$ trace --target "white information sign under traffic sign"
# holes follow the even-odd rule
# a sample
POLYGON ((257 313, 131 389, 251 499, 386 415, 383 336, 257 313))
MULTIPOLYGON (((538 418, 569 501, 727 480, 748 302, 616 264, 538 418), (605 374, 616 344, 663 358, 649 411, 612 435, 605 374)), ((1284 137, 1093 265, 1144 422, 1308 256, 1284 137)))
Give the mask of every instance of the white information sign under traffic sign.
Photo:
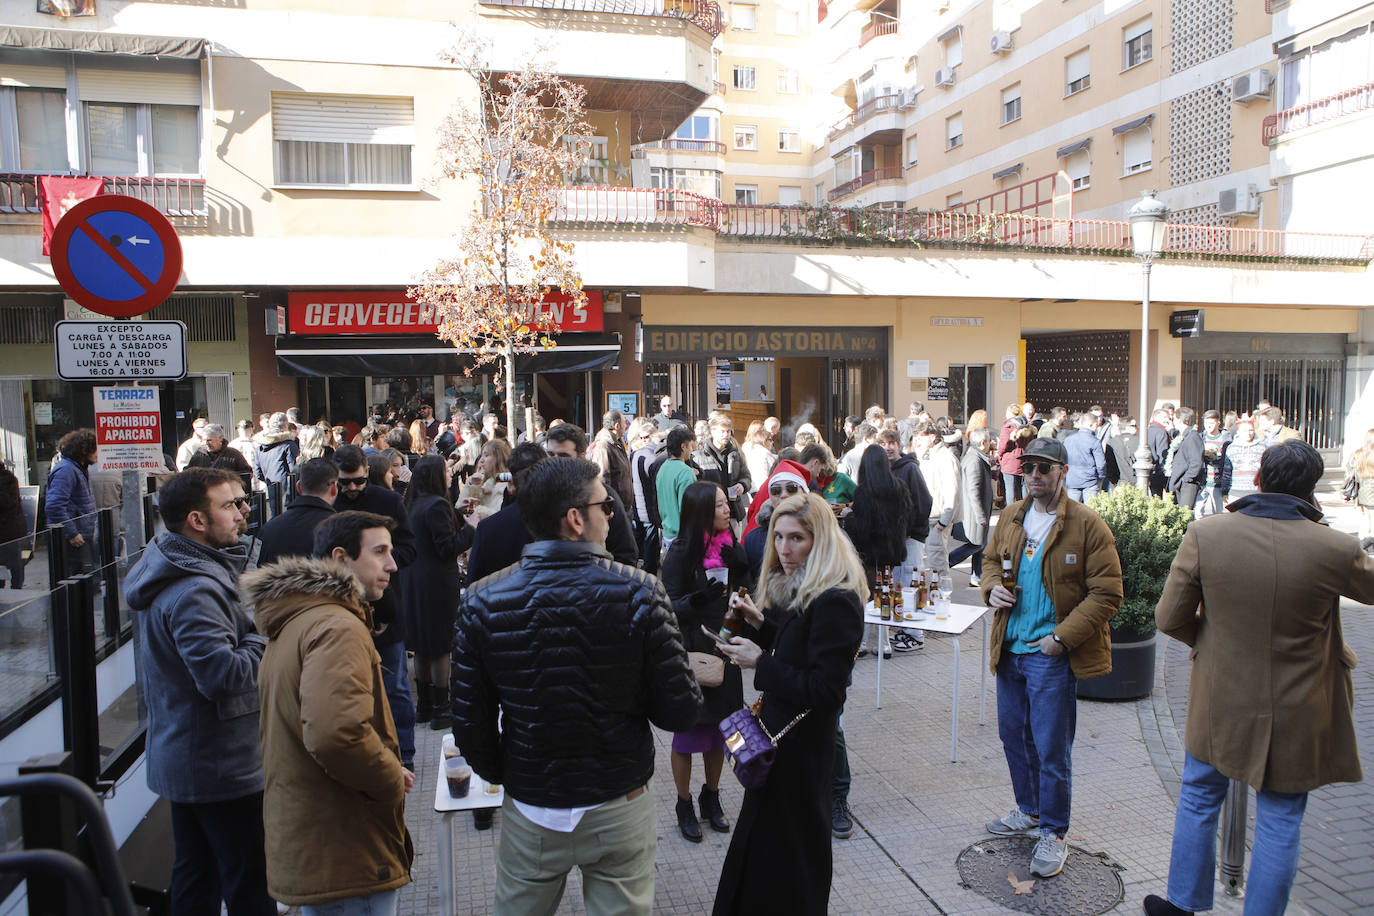
POLYGON ((83 381, 98 380, 179 380, 187 373, 186 342, 186 326, 180 321, 60 321, 55 326, 54 337, 58 375, 65 380, 83 381))
POLYGON ((159 389, 151 386, 93 387, 96 435, 98 452, 97 471, 165 471, 161 423, 159 389))

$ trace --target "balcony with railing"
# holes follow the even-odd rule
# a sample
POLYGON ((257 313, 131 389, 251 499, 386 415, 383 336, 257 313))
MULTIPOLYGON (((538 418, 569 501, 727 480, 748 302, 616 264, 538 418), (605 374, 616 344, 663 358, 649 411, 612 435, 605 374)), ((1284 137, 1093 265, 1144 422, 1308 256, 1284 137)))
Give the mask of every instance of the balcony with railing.
POLYGON ((863 172, 857 177, 837 186, 828 192, 828 200, 835 201, 855 193, 870 185, 883 182, 901 181, 904 177, 904 169, 899 166, 874 169, 863 172))
POLYGON ((863 47, 876 38, 884 36, 898 34, 900 22, 897 20, 884 17, 880 18, 875 17, 861 30, 858 43, 859 47, 863 47))
POLYGON ((828 135, 828 140, 833 140, 852 128, 859 127, 876 115, 886 112, 893 112, 899 110, 902 98, 902 93, 891 93, 875 97, 860 105, 851 113, 834 124, 828 135))
MULTIPOLYGON (((817 245, 864 245, 919 248, 1009 249, 1119 257, 1133 256, 1129 222, 982 212, 889 210, 866 207, 839 208, 800 206, 720 204, 718 233, 724 238, 817 245)), ((1170 223, 1162 257, 1174 259, 1364 265, 1374 259, 1374 236, 1342 235, 1170 223)))
POLYGON ((1374 83, 1369 83, 1315 101, 1266 116, 1262 125, 1262 143, 1267 146, 1283 135, 1323 123, 1329 122, 1354 113, 1374 108, 1374 83))
MULTIPOLYGON (((127 176, 105 176, 103 194, 134 197, 153 206, 168 217, 189 218, 202 218, 208 215, 205 202, 205 180, 198 178, 170 178, 127 176)), ((39 214, 41 210, 40 189, 40 176, 32 174, 0 173, 0 214, 39 214)))
POLYGON ((525 8, 567 12, 680 19, 699 27, 713 38, 721 34, 724 24, 721 8, 714 0, 478 0, 482 6, 525 8))
POLYGON ((559 190, 550 220, 555 223, 589 225, 660 227, 694 227, 715 230, 719 224, 718 211, 721 201, 691 192, 672 189, 630 187, 570 186, 559 190))
POLYGON ((727 149, 726 145, 721 141, 711 140, 678 138, 673 137, 660 141, 654 141, 642 144, 637 144, 633 149, 657 149, 720 156, 725 156, 727 149))

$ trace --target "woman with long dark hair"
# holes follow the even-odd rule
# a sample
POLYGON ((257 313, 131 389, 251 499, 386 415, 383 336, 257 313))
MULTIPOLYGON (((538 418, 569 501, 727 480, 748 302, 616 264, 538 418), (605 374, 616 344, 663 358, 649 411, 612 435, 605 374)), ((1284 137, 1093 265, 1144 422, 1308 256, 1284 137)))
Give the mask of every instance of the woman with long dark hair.
MULTIPOLYGON (((747 565, 731 529, 731 504, 720 484, 701 480, 688 486, 683 495, 679 534, 666 553, 660 575, 677 615, 687 650, 714 654, 715 644, 700 628, 718 631, 726 614, 728 593, 747 577, 747 565)), ((692 755, 702 754, 705 779, 698 800, 700 815, 716 832, 729 832, 730 826, 720 805, 718 787, 724 761, 724 742, 716 724, 743 705, 742 680, 738 666, 726 666, 724 681, 719 686, 701 688, 705 701, 695 729, 674 734, 670 760, 678 796, 677 811, 679 830, 690 842, 701 842, 703 833, 690 794, 692 755)))
POLYGON ((754 640, 734 637, 719 649, 743 669, 754 669, 754 686, 764 693, 758 718, 772 736, 792 727, 778 740, 775 760, 762 787, 747 790, 723 867, 714 905, 715 916, 784 913, 794 916, 826 914, 832 875, 832 780, 838 719, 862 633, 862 607, 868 596, 861 562, 840 528, 829 505, 816 493, 785 498, 774 510, 755 601, 745 597, 731 599, 746 621, 759 629, 754 640))
MULTIPOLYGON (((860 463, 860 481, 854 492, 850 515, 845 519, 845 530, 863 562, 866 580, 871 587, 875 584, 878 571, 886 567, 902 565, 906 556, 906 536, 912 510, 912 501, 907 487, 892 474, 885 450, 878 446, 871 446, 864 451, 860 463)), ((892 649, 886 638, 882 650, 885 658, 891 657, 892 649)), ((876 638, 878 627, 872 626, 876 638)))
POLYGON ((408 523, 414 537, 417 558, 401 572, 408 644, 415 655, 417 723, 429 721, 432 730, 443 730, 450 726, 449 695, 449 656, 462 582, 456 558, 472 544, 472 526, 460 523, 448 498, 450 479, 446 462, 438 455, 421 459, 413 470, 404 498, 408 523))

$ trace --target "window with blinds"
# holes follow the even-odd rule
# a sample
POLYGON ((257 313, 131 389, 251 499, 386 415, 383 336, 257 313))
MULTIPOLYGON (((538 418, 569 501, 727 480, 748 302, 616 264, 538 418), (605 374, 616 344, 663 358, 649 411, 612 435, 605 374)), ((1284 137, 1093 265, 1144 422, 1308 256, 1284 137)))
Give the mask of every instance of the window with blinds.
POLYGON ((1091 163, 1090 154, 1087 149, 1081 149, 1064 157, 1064 169, 1071 181, 1072 190, 1085 190, 1090 187, 1090 173, 1091 163))
POLYGON ((1134 23, 1126 28, 1123 33, 1123 70, 1129 69, 1152 59, 1152 21, 1149 16, 1134 23))
POLYGON ((1143 126, 1123 134, 1123 176, 1127 176, 1150 169, 1152 164, 1151 139, 1151 132, 1148 126, 1143 126))
POLYGON ((356 187, 413 186, 414 105, 411 97, 401 97, 273 92, 272 107, 276 181, 280 185, 356 187))
POLYGON ((1065 76, 1066 82, 1065 93, 1066 97, 1090 88, 1090 52, 1087 47, 1065 58, 1065 76))
POLYGON ((959 147, 963 145, 962 112, 961 112, 946 119, 946 149, 951 150, 959 147))

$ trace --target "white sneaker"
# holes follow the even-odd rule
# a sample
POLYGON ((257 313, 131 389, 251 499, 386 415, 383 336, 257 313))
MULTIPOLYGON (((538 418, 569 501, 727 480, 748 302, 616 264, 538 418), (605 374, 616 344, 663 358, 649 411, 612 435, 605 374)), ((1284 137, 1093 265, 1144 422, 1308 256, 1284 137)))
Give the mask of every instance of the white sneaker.
POLYGON ((1068 848, 1066 840, 1051 833, 1042 834, 1034 849, 1030 865, 1030 871, 1033 876, 1041 878, 1049 878, 1057 875, 1063 870, 1068 854, 1068 848))
POLYGON ((975 574, 970 576, 969 587, 974 588, 978 588, 981 584, 980 579, 978 575, 975 574))

